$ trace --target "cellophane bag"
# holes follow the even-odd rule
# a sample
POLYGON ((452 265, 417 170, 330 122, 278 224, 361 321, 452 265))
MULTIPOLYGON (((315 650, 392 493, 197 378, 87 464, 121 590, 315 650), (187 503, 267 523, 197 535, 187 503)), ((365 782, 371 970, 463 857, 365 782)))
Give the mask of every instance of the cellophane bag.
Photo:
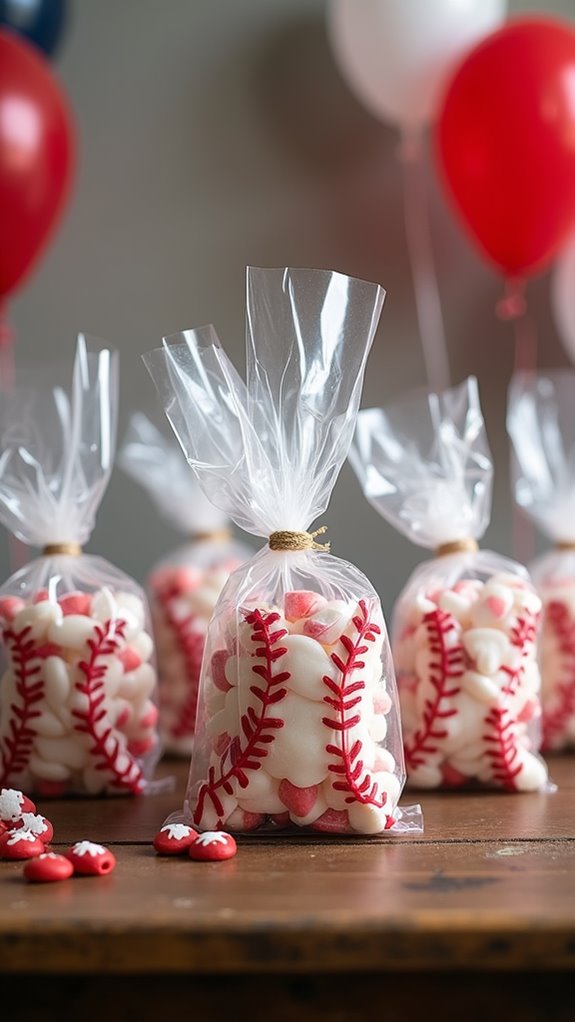
POLYGON ((540 741, 540 678, 537 661, 536 640, 541 603, 523 565, 476 546, 489 522, 493 467, 474 377, 440 394, 411 394, 387 408, 360 412, 350 459, 366 496, 380 514, 418 545, 435 551, 437 556, 416 568, 396 603, 392 628, 392 646, 399 687, 408 783, 421 788, 472 786, 499 787, 511 792, 543 789, 547 780, 547 768, 537 752, 540 741))
POLYGON ((368 834, 421 827, 419 811, 398 810, 398 800, 405 780, 394 674, 380 601, 373 587, 356 567, 329 554, 307 530, 325 509, 352 437, 368 354, 378 322, 384 295, 380 287, 328 271, 247 269, 247 383, 236 373, 211 327, 185 333, 144 358, 159 390, 169 419, 206 494, 240 526, 270 543, 232 574, 221 595, 208 630, 202 672, 195 744, 184 810, 170 819, 208 830, 281 832, 285 827, 309 828, 319 833, 368 834))
POLYGON ((144 414, 138 412, 132 416, 118 460, 124 471, 147 491, 161 516, 174 528, 187 537, 187 541, 160 561, 149 575, 147 587, 152 615, 160 684, 160 733, 164 750, 175 755, 191 755, 193 744, 201 665, 208 624, 222 589, 230 573, 253 554, 253 550, 233 537, 227 515, 208 501, 175 440, 169 441, 144 414))
POLYGON ((1 667, 0 694, 0 787, 14 787, 49 797, 67 794, 137 794, 146 788, 158 755, 156 685, 152 638, 145 596, 134 581, 100 557, 84 555, 80 548, 88 539, 113 466, 117 410, 118 355, 105 348, 89 350, 83 336, 79 336, 70 388, 62 371, 51 385, 50 370, 26 372, 0 403, 0 519, 23 543, 42 549, 42 555, 17 572, 0 587, 1 667))
POLYGON ((508 429, 512 442, 512 469, 514 496, 523 513, 534 522, 555 548, 535 560, 531 567, 532 576, 543 604, 542 625, 539 647, 540 666, 542 676, 543 750, 575 749, 575 370, 561 370, 515 374, 510 389, 508 403, 508 429))

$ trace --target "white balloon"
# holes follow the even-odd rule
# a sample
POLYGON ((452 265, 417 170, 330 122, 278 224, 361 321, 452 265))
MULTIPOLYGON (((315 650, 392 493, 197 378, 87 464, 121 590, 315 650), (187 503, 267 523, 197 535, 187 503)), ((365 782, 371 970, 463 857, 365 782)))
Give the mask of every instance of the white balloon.
POLYGON ((563 345, 572 362, 575 362, 575 234, 560 254, 553 274, 551 286, 551 304, 556 325, 563 345))
POLYGON ((405 129, 417 129, 434 118, 447 80, 463 56, 478 42, 501 25, 506 18, 507 0, 330 0, 328 7, 328 29, 333 49, 340 68, 348 84, 358 97, 377 117, 397 122, 405 129))

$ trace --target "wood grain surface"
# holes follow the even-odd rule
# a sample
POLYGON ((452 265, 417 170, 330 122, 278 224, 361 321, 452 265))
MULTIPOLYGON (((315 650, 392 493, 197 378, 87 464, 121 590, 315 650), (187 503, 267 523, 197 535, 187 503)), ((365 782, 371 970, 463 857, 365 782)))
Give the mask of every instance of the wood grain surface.
POLYGON ((54 822, 57 847, 85 838, 112 845, 119 861, 115 873, 107 877, 74 879, 54 886, 29 886, 22 881, 22 865, 0 862, 0 973, 13 973, 195 976, 270 975, 332 976, 437 971, 495 972, 569 970, 575 965, 575 759, 554 759, 551 771, 560 788, 549 795, 462 794, 422 795, 426 832, 418 838, 349 839, 275 838, 243 840, 237 858, 217 865, 156 857, 149 842, 167 814, 180 802, 185 768, 169 764, 163 769, 176 774, 176 791, 134 800, 71 800, 38 806, 54 822))

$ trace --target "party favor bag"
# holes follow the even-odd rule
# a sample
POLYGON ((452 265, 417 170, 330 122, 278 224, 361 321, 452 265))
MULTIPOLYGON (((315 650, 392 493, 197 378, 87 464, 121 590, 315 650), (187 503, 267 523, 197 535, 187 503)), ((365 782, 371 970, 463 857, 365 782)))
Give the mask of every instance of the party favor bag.
POLYGON ((176 817, 203 829, 278 830, 291 825, 320 832, 373 834, 394 827, 420 826, 419 816, 399 813, 397 805, 404 777, 395 682, 380 602, 371 584, 354 566, 334 557, 315 539, 325 530, 307 531, 325 509, 353 432, 367 358, 385 294, 378 286, 326 271, 249 269, 247 279, 247 383, 242 381, 222 349, 212 327, 189 332, 144 358, 160 392, 167 415, 207 496, 248 532, 268 539, 268 545, 229 577, 209 626, 203 663, 196 738, 184 811, 176 817))
POLYGON ((233 538, 227 516, 207 499, 174 440, 168 441, 144 414, 133 414, 118 460, 122 468, 148 492, 162 517, 188 538, 186 542, 160 561, 149 576, 148 586, 160 680, 160 728, 163 748, 171 753, 189 755, 192 750, 201 666, 207 627, 220 593, 231 572, 253 554, 251 549, 233 538))
POLYGON ((515 500, 522 510, 554 545, 554 549, 537 559, 532 566, 532 576, 543 603, 542 626, 539 651, 542 682, 543 724, 543 749, 556 750, 575 746, 575 371, 564 370, 516 374, 510 388, 508 406, 508 429, 512 442, 512 470, 515 500))
POLYGON ((435 550, 435 557, 416 568, 396 604, 392 632, 392 646, 399 685, 408 783, 427 788, 463 786, 472 783, 514 791, 539 790, 547 781, 546 766, 536 753, 540 729, 539 674, 536 656, 536 640, 540 603, 524 567, 508 559, 476 547, 489 521, 493 469, 474 377, 459 386, 439 394, 409 396, 385 410, 375 409, 360 412, 351 460, 367 498, 382 515, 418 545, 435 550))
POLYGON ((143 790, 158 756, 153 649, 145 598, 135 582, 101 558, 82 554, 81 546, 88 540, 113 465, 117 407, 118 360, 110 350, 88 351, 83 337, 79 336, 70 390, 59 379, 51 386, 48 371, 26 373, 0 404, 0 519, 21 541, 42 549, 42 555, 12 576, 0 589, 0 620, 3 662, 0 683, 0 787, 15 787, 47 796, 74 793, 136 794, 143 790))

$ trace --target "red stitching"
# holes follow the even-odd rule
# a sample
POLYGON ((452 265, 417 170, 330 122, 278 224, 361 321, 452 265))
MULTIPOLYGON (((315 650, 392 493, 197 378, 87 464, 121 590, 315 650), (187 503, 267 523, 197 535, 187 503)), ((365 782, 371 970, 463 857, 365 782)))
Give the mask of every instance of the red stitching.
POLYGON ((245 622, 253 626, 252 641, 263 644, 255 649, 254 658, 264 659, 264 663, 255 663, 251 670, 265 683, 265 688, 258 684, 250 685, 250 690, 261 703, 259 716, 251 706, 240 720, 242 730, 247 742, 242 750, 240 736, 233 738, 219 761, 220 775, 216 778, 215 767, 210 767, 208 771, 208 781, 201 786, 194 814, 194 821, 199 824, 202 818, 206 797, 210 800, 219 819, 218 825, 221 826, 224 813, 223 803, 217 793, 220 788, 229 795, 233 794, 232 778, 236 780, 241 788, 247 787, 249 781, 244 771, 260 769, 262 760, 268 755, 268 747, 274 740, 276 730, 283 728, 284 720, 267 716, 269 707, 283 701, 288 690, 280 686, 291 677, 290 672, 285 671, 273 675, 273 663, 287 652, 287 648, 275 645, 288 633, 284 627, 270 632, 270 628, 281 618, 277 612, 262 614, 258 609, 245 616, 245 622))
POLYGON ((32 661, 41 659, 33 638, 29 638, 32 626, 27 626, 20 632, 16 632, 11 628, 4 629, 3 638, 10 652, 12 662, 15 666, 16 684, 16 691, 21 700, 20 705, 16 702, 9 707, 12 714, 9 722, 10 734, 4 737, 1 753, 2 768, 0 783, 5 786, 11 775, 22 773, 28 765, 36 732, 29 725, 31 720, 41 715, 41 711, 32 708, 42 699, 44 684, 43 680, 32 680, 41 668, 41 663, 31 666, 32 661))
POLYGON ((196 615, 191 614, 183 620, 179 620, 172 610, 172 597, 168 594, 158 592, 156 597, 164 613, 166 624, 172 631, 183 660, 183 667, 188 689, 186 697, 178 710, 178 722, 170 728, 170 732, 175 739, 194 735, 199 689, 199 683, 205 640, 205 636, 193 630, 193 623, 196 615))
POLYGON ((404 748, 407 769, 413 769, 425 763, 425 756, 438 752, 438 747, 433 740, 440 741, 448 735, 448 730, 437 726, 437 721, 450 718, 458 712, 456 708, 444 709, 441 704, 446 700, 455 697, 461 690, 459 686, 449 687, 450 682, 463 675, 465 667, 465 658, 463 649, 459 641, 456 646, 446 647, 445 636, 456 629, 456 621, 452 615, 438 608, 424 615, 423 620, 428 636, 428 644, 430 651, 436 658, 430 662, 429 680, 435 691, 435 697, 426 699, 423 717, 423 726, 416 731, 410 742, 405 741, 404 748))
POLYGON ((107 771, 112 775, 111 785, 116 788, 126 789, 135 794, 141 792, 143 785, 143 774, 135 759, 125 750, 120 750, 119 743, 108 720, 106 712, 102 707, 105 698, 104 681, 106 674, 106 666, 97 662, 100 657, 113 655, 119 647, 118 638, 123 640, 127 622, 120 620, 115 621, 109 620, 102 626, 96 626, 94 630, 97 638, 86 641, 91 654, 88 660, 78 662, 78 669, 84 677, 83 681, 76 682, 75 689, 88 697, 88 710, 73 710, 72 715, 81 723, 75 724, 75 730, 88 735, 92 740, 91 753, 98 762, 95 769, 102 772, 107 771), (118 768, 118 760, 121 755, 127 757, 127 766, 123 769, 118 768), (99 734, 98 727, 103 721, 103 730, 99 734), (112 750, 107 747, 109 742, 112 750))
POLYGON ((516 791, 515 779, 523 767, 523 762, 515 763, 518 755, 517 740, 515 730, 516 722, 506 707, 502 708, 494 707, 485 719, 485 723, 491 726, 491 732, 483 736, 484 741, 493 744, 495 748, 486 750, 485 756, 491 761, 493 779, 499 782, 507 791, 516 791))
POLYGON ((550 601, 545 610, 546 623, 553 629, 559 641, 559 648, 565 659, 564 669, 568 677, 554 686, 552 693, 560 698, 555 709, 551 712, 544 708, 543 719, 543 739, 542 746, 544 750, 559 747, 555 739, 564 738, 567 725, 575 714, 575 622, 572 618, 566 605, 559 601, 550 601))
POLYGON ((332 694, 325 696, 323 701, 336 711, 337 718, 323 717, 322 722, 326 727, 341 733, 341 748, 330 743, 325 746, 328 753, 340 761, 327 767, 337 778, 332 784, 332 790, 349 793, 345 800, 348 805, 357 802, 382 808, 388 799, 385 791, 379 796, 377 783, 364 767, 364 763, 360 756, 363 746, 362 740, 357 739, 350 750, 348 746, 348 731, 361 721, 361 713, 348 716, 362 701, 361 693, 365 688, 365 681, 360 679, 347 683, 352 672, 365 669, 365 661, 358 659, 368 651, 368 646, 362 643, 375 641, 375 636, 381 634, 379 626, 369 620, 366 602, 362 599, 359 603, 359 614, 352 619, 357 632, 356 642, 344 634, 339 639, 347 654, 347 660, 343 661, 335 652, 331 654, 331 659, 341 675, 340 685, 327 675, 322 678, 323 682, 332 694))
POLYGON ((502 687, 501 692, 511 696, 516 694, 525 670, 525 661, 531 652, 530 646, 534 645, 537 635, 537 629, 538 615, 526 610, 524 617, 520 617, 510 631, 510 643, 521 651, 518 665, 514 668, 505 665, 500 669, 508 675, 509 681, 502 687))

